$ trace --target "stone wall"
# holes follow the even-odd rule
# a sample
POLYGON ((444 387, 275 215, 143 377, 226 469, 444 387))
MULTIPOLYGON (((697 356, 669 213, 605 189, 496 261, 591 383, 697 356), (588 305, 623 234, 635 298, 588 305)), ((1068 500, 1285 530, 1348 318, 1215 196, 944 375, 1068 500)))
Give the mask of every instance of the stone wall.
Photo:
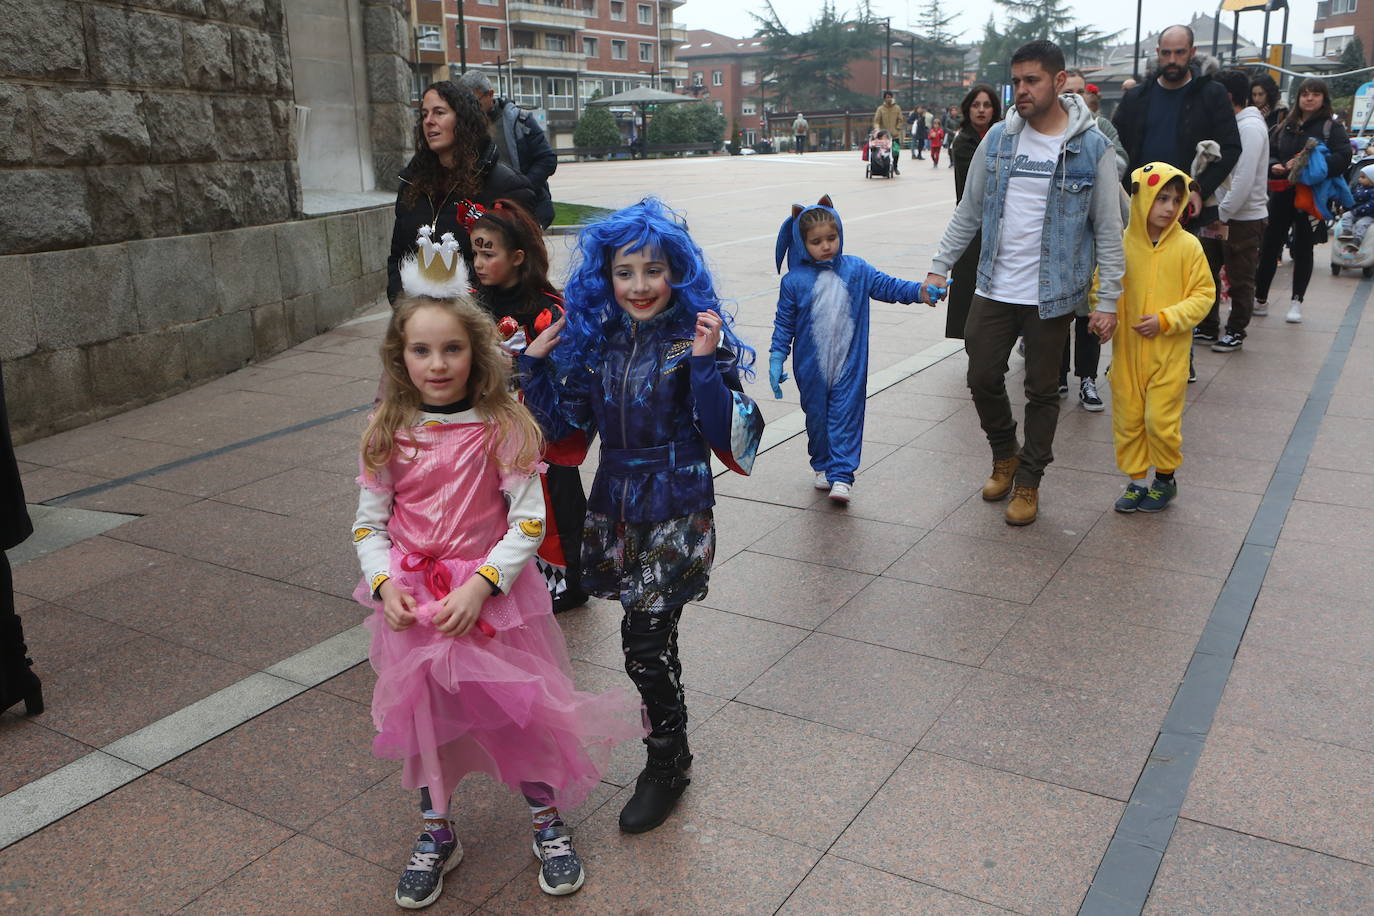
POLYGON ((271 225, 48 252, 0 256, 0 347, 10 419, 18 442, 74 427, 166 396, 278 352, 364 312, 384 307, 385 269, 394 214, 389 206, 271 225))
POLYGON ((302 214, 295 145, 292 75, 281 0, 0 0, 0 167, 0 253, 36 252, 231 229, 282 221, 302 214))

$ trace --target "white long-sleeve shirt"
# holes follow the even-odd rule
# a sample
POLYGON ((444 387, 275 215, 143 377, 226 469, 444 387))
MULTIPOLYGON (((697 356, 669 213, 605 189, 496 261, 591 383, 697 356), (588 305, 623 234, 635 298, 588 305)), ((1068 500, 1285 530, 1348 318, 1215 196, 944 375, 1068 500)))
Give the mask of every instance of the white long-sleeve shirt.
MULTIPOLYGON (((542 486, 537 473, 515 481, 507 481, 503 493, 508 504, 506 533, 487 555, 477 573, 487 579, 494 589, 508 594, 520 572, 528 565, 542 542, 545 528, 546 510, 542 486)), ((358 509, 353 526, 353 539, 361 570, 373 593, 390 577, 390 550, 392 543, 387 527, 392 514, 393 497, 391 493, 363 487, 360 491, 358 509)), ((448 423, 481 422, 475 411, 464 411, 456 414, 420 413, 419 425, 429 422, 448 423)))

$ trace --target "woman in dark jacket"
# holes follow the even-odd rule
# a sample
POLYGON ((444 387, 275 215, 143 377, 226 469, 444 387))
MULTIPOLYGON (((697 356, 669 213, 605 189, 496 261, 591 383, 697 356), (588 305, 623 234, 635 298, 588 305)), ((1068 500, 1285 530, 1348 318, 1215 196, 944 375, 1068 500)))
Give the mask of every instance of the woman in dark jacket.
POLYGON ((390 255, 388 259, 388 299, 394 302, 401 289, 399 262, 414 250, 420 226, 434 225, 436 243, 446 231, 454 234, 471 273, 472 252, 467 228, 476 214, 469 213, 471 203, 486 209, 500 198, 511 199, 533 212, 537 202, 535 192, 526 178, 499 161, 499 153, 490 137, 487 119, 474 95, 447 80, 433 83, 424 94, 416 127, 416 153, 399 177, 402 184, 397 197, 390 255))
POLYGON ((1311 138, 1326 146, 1328 175, 1343 175, 1351 162, 1351 146, 1345 129, 1332 119, 1332 110, 1328 87, 1322 79, 1308 78, 1301 85, 1296 106, 1270 135, 1270 186, 1268 223, 1261 252, 1256 285, 1256 304, 1267 314, 1267 300, 1281 251, 1292 229, 1293 286, 1292 299, 1285 320, 1290 323, 1302 322, 1301 307, 1313 268, 1314 231, 1308 214, 1295 207, 1296 189, 1287 182, 1300 165, 1296 161, 1311 138))
POLYGON ((1269 129, 1273 130, 1287 117, 1289 110, 1282 106, 1279 88, 1274 79, 1265 73, 1251 80, 1251 104, 1259 110, 1269 129))
POLYGON ((0 374, 0 714, 23 699, 27 715, 36 715, 44 711, 40 679, 30 670, 20 617, 16 614, 10 565, 3 552, 21 543, 32 533, 32 524, 28 515, 18 468, 13 449, 4 397, 3 378, 0 374))
MULTIPOLYGON (((988 84, 976 84, 967 93, 960 106, 963 116, 962 125, 951 146, 950 155, 954 170, 956 200, 962 200, 969 167, 977 147, 992 125, 1002 118, 996 90, 988 84)), ((947 338, 963 339, 965 325, 976 283, 976 271, 981 251, 981 232, 976 234, 952 269, 945 333, 947 338)))

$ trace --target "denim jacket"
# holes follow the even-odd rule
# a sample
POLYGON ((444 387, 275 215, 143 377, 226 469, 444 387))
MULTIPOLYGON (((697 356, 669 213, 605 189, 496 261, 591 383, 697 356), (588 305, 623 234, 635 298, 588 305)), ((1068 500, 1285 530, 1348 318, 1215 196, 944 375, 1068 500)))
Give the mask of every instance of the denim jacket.
MULTIPOLYGON (((1096 118, 1078 96, 1066 95, 1059 100, 1069 115, 1068 138, 1063 147, 1048 192, 1042 233, 1038 296, 1040 317, 1047 319, 1073 313, 1086 300, 1096 268, 1100 273, 1097 310, 1115 314, 1124 268, 1122 245, 1122 190, 1119 184, 1115 148, 1096 126, 1096 118)), ((980 228, 982 243, 976 279, 980 289, 989 289, 996 267, 1005 196, 1024 120, 1013 110, 1004 122, 994 125, 979 145, 970 164, 965 193, 942 238, 931 272, 944 277, 980 228)))
POLYGON ((559 378, 553 360, 520 355, 517 364, 526 403, 551 442, 578 430, 601 437, 600 459, 587 507, 618 522, 658 522, 700 511, 714 505, 714 492, 709 458, 712 450, 728 468, 742 474, 750 473, 765 423, 757 406, 741 389, 737 355, 725 346, 714 355, 691 355, 696 314, 675 300, 665 312, 642 323, 619 311, 607 322, 604 347, 593 363, 559 378))

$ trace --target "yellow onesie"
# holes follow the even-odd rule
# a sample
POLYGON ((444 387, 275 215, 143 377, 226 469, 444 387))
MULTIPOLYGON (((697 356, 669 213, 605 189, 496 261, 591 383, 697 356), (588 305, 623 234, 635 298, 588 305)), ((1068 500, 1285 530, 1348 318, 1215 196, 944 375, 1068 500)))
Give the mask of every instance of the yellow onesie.
MULTIPOLYGON (((1126 266, 1109 374, 1116 458, 1120 469, 1133 478, 1142 478, 1151 466, 1171 473, 1181 465, 1181 418, 1185 403, 1192 329, 1208 314, 1216 291, 1206 258, 1199 241, 1176 222, 1163 231, 1157 244, 1150 242, 1146 219, 1157 194, 1175 176, 1182 176, 1189 190, 1198 187, 1182 170, 1158 161, 1133 171, 1130 218, 1122 237, 1126 266), (1153 338, 1145 338, 1131 327, 1150 314, 1160 315, 1161 334, 1153 338)), ((1180 213, 1186 212, 1186 197, 1180 213)))

